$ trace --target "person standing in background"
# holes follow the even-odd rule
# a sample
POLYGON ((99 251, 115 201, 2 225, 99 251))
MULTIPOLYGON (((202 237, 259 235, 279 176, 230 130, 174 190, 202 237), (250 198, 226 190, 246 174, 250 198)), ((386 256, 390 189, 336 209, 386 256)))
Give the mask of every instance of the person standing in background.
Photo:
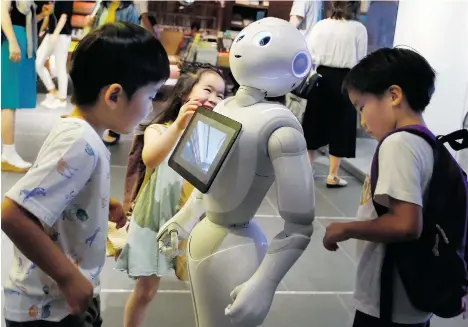
POLYGON ((369 53, 384 47, 392 47, 393 43, 398 9, 398 1, 371 1, 367 13, 366 25, 369 36, 369 53))
MULTIPOLYGON (((116 22, 127 22, 135 24, 139 24, 139 13, 133 1, 101 1, 99 4, 99 8, 94 16, 90 16, 88 23, 94 29, 104 24, 116 22)), ((120 139, 120 134, 110 130, 104 132, 103 142, 108 146, 114 145, 118 143, 120 139)))
POLYGON ((302 123, 303 130, 307 145, 310 162, 313 163, 315 151, 328 145, 330 162, 328 175, 326 179, 326 187, 331 188, 339 188, 347 186, 347 182, 338 176, 341 158, 354 158, 356 149, 357 119, 357 112, 347 96, 343 94, 341 88, 343 80, 350 70, 362 59, 367 55, 368 38, 366 27, 359 21, 361 1, 332 1, 328 18, 320 21, 314 27, 309 37, 312 60, 316 66, 316 72, 322 76, 319 87, 313 89, 308 96, 307 104, 302 123))
POLYGON ((290 22, 303 33, 307 43, 309 44, 309 39, 311 31, 313 27, 321 18, 322 2, 321 0, 294 0, 290 13, 290 22))
POLYGON ((152 26, 152 32, 157 39, 160 39, 160 31, 158 27, 157 26, 157 21, 154 15, 148 15, 147 17, 149 21, 152 26))
MULTIPOLYGON (((16 111, 20 109, 36 109, 36 83, 35 54, 37 42, 37 21, 34 2, 25 0, 19 1, 2 0, 1 7, 1 28, 2 32, 1 45, 1 130, 2 141, 1 170, 12 172, 26 172, 33 165, 23 160, 16 150, 15 143, 15 123, 16 111)), ((40 19, 49 15, 51 10, 50 6, 44 6, 40 19)))
POLYGON ((133 2, 139 14, 140 21, 141 25, 145 28, 157 38, 159 39, 159 35, 155 29, 154 26, 153 22, 149 13, 149 10, 148 1, 137 1, 139 0, 133 2))
POLYGON ((68 53, 71 41, 72 26, 71 22, 73 11, 73 1, 55 1, 53 13, 49 19, 48 32, 45 36, 38 50, 36 62, 36 68, 38 76, 44 84, 48 91, 45 99, 40 105, 50 109, 65 108, 67 103, 68 76, 67 65, 68 53), (45 66, 46 61, 53 53, 55 57, 55 65, 58 81, 58 93, 50 73, 45 66))
POLYGON ((133 2, 134 1, 101 1, 100 6, 97 12, 92 21, 93 28, 96 28, 104 24, 108 23, 119 22, 127 22, 135 24, 139 24, 139 19, 138 12, 133 2))
MULTIPOLYGON (((309 47, 310 52, 309 37, 313 26, 321 19, 322 1, 318 0, 295 0, 292 5, 290 13, 290 22, 302 32, 309 47)), ((301 98, 289 92, 285 97, 286 101, 286 105, 295 115, 301 122, 302 116, 305 110, 307 104, 307 100, 301 98)))

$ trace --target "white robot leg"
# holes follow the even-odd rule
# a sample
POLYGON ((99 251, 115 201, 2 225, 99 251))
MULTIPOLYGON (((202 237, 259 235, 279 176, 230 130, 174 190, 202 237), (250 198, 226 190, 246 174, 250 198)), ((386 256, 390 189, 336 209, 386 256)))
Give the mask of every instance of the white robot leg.
POLYGON ((208 217, 195 226, 189 237, 187 249, 188 268, 197 327, 256 327, 254 326, 235 326, 225 314, 225 308, 232 303, 230 296, 235 287, 245 282, 254 274, 264 257, 267 249, 268 243, 266 238, 259 226, 254 221, 242 226, 225 227, 212 223, 208 217))

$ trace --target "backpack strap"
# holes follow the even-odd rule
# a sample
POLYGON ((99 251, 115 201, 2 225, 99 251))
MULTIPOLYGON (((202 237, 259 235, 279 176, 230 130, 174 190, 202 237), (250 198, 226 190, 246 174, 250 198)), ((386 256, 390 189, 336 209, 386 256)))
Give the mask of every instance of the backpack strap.
MULTIPOLYGON (((380 319, 389 323, 392 322, 393 304, 393 300, 394 296, 393 292, 395 264, 395 254, 391 246, 387 245, 383 261, 382 267, 380 289, 380 319)), ((370 178, 371 188, 371 194, 374 207, 379 217, 385 214, 389 211, 386 207, 376 202, 374 199, 378 178, 379 160, 379 150, 386 138, 393 134, 400 132, 407 132, 419 136, 425 140, 434 148, 436 144, 436 136, 425 127, 420 125, 411 125, 396 129, 388 134, 379 142, 372 161, 370 178)))
POLYGON ((468 130, 466 129, 460 129, 462 130, 458 130, 446 135, 437 137, 437 140, 443 144, 448 143, 451 147, 453 150, 457 151, 468 148, 468 130))
MULTIPOLYGON (((391 132, 384 137, 379 143, 376 150, 372 161, 370 178, 371 186, 371 191, 372 199, 374 199, 375 192, 377 184, 378 179, 379 159, 379 151, 381 146, 387 137, 393 134, 400 132, 408 132, 412 134, 416 135, 424 139, 434 148, 436 141, 436 136, 425 127, 420 125, 410 125, 400 128, 396 129, 391 132)), ((373 204, 379 217, 388 212, 387 208, 379 204, 373 200, 373 204)))

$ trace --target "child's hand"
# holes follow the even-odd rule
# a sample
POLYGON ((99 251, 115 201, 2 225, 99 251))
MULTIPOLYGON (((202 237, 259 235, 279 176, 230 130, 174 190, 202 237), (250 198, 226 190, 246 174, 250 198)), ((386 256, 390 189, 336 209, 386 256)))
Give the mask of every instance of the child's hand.
POLYGON ((193 98, 195 99, 191 99, 184 104, 180 109, 179 114, 175 122, 174 123, 180 131, 184 130, 187 126, 191 118, 199 107, 203 106, 203 102, 207 100, 197 98, 193 98))
POLYGON ((63 280, 57 282, 58 286, 66 301, 70 309, 72 315, 79 315, 87 310, 93 298, 93 287, 90 281, 77 269, 68 277, 63 280))
POLYGON ((346 223, 332 223, 326 228, 326 232, 323 240, 323 244, 326 249, 330 251, 334 251, 338 250, 338 245, 337 243, 345 241, 349 239, 350 238, 346 236, 346 231, 345 229, 346 223))
POLYGON ((109 202, 109 221, 116 223, 116 228, 119 229, 125 226, 127 222, 127 219, 125 214, 124 213, 123 208, 121 203, 116 200, 111 198, 109 202))

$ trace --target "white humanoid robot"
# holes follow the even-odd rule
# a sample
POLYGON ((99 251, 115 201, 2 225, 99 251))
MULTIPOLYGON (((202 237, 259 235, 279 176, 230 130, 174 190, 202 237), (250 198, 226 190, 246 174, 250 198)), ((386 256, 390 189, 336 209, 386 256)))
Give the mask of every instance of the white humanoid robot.
MULTIPOLYGON (((158 236, 161 251, 169 255, 178 255, 177 242, 188 237, 187 252, 188 269, 197 327, 254 327, 262 324, 270 308, 278 284, 307 247, 313 232, 314 211, 315 207, 313 177, 301 125, 289 109, 278 103, 266 101, 264 97, 278 97, 290 92, 308 75, 311 68, 311 59, 304 37, 291 23, 280 19, 268 17, 251 24, 239 33, 230 50, 230 64, 233 75, 240 86, 235 96, 225 100, 216 107, 212 115, 220 114, 242 126, 239 133, 219 167, 219 171, 213 173, 209 167, 220 155, 211 155, 211 161, 197 172, 194 167, 201 164, 187 162, 195 160, 201 147, 199 141, 195 147, 192 136, 182 136, 170 160, 177 163, 173 168, 183 176, 197 178, 194 191, 184 207, 160 229, 158 236), (253 219, 273 182, 276 182, 279 213, 285 221, 284 229, 273 239, 269 245, 262 231, 253 219), (197 185, 206 182, 209 178, 203 179, 203 173, 216 174, 210 187, 201 191, 197 185), (200 221, 200 217, 206 213, 206 218, 200 221), (188 157, 182 161, 185 152, 188 157), (192 150, 191 159, 187 159, 192 150)), ((196 114, 184 134, 194 134, 199 122, 221 129, 222 122, 213 122, 196 114)), ((213 137, 213 142, 216 151, 228 151, 223 142, 230 137, 213 137)))

